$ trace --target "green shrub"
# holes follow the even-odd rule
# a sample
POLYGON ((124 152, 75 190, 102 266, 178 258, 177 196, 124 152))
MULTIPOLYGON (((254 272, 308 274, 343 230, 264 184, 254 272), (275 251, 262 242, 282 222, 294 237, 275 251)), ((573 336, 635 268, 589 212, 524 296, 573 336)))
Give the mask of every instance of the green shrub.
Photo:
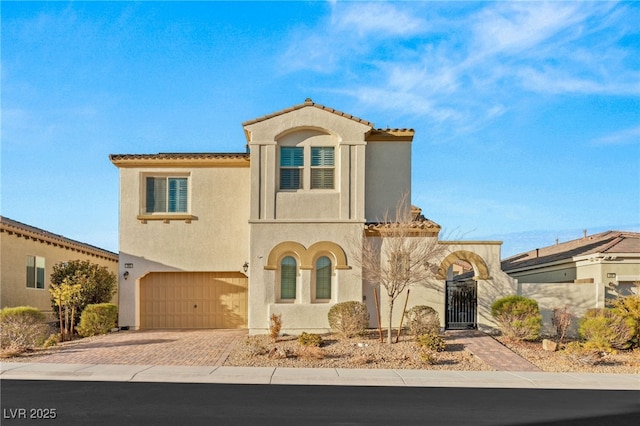
POLYGON ((365 303, 354 301, 348 301, 336 304, 329 310, 328 317, 329 325, 333 331, 345 337, 349 338, 362 333, 367 328, 369 320, 369 314, 365 303))
POLYGON ((443 337, 436 333, 430 333, 426 334, 423 334, 416 337, 416 341, 417 345, 426 350, 436 352, 442 352, 446 350, 446 343, 443 337))
POLYGON ((627 319, 627 321, 632 327, 633 334, 630 343, 632 347, 640 347, 640 295, 620 297, 613 301, 612 306, 612 310, 619 315, 627 319))
POLYGON ((631 345, 631 341, 634 334, 634 324, 632 318, 622 316, 612 309, 589 309, 580 321, 578 331, 581 337, 586 340, 584 348, 606 351, 612 351, 615 349, 628 349, 631 345))
POLYGON ((542 318, 536 301, 522 296, 515 295, 511 295, 499 299, 494 302, 491 307, 491 313, 498 323, 502 332, 506 337, 517 340, 536 340, 539 338, 542 325, 542 318))
POLYGON ((45 316, 36 308, 28 306, 20 306, 18 307, 8 307, 0 310, 0 347, 3 349, 10 349, 18 351, 22 351, 29 348, 38 347, 42 345, 50 333, 50 328, 45 322, 45 316))
POLYGON ((440 328, 440 322, 438 313, 432 307, 424 305, 419 305, 413 307, 406 312, 407 325, 411 334, 418 336, 423 334, 438 333, 440 328))
MULTIPOLYGON (((92 263, 87 260, 69 260, 71 261, 60 262, 54 265, 52 273, 50 277, 51 286, 56 287, 61 285, 66 282, 70 284, 81 284, 80 294, 75 304, 76 308, 73 323, 78 325, 81 312, 90 304, 109 303, 116 291, 117 287, 117 277, 107 267, 92 263)), ((52 298, 52 309, 57 317, 59 314, 59 307, 57 302, 52 298)))
POLYGON ((80 319, 80 323, 77 329, 79 335, 83 337, 87 337, 106 333, 116 326, 118 311, 116 305, 108 303, 101 303, 99 304, 91 304, 86 307, 82 313, 80 319))
POLYGON ((60 343, 61 339, 61 337, 59 333, 53 333, 45 340, 42 346, 45 348, 49 348, 50 347, 55 346, 60 343))
POLYGON ((322 337, 318 334, 310 333, 303 332, 298 338, 298 342, 303 346, 314 346, 319 347, 321 346, 323 341, 322 337))

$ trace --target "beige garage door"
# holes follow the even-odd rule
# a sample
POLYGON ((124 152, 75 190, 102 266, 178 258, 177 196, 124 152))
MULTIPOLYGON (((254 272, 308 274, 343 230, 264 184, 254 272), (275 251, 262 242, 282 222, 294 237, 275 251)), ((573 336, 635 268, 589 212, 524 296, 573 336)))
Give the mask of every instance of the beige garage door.
POLYGON ((140 280, 140 327, 144 329, 199 328, 247 328, 247 296, 248 278, 242 274, 235 272, 160 272, 149 274, 140 280))

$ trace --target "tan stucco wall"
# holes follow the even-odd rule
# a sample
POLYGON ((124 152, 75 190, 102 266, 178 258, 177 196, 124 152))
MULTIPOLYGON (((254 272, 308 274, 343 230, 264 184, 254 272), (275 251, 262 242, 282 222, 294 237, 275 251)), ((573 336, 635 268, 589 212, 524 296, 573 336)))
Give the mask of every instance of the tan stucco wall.
MULTIPOLYGON (((442 241, 439 243, 446 248, 435 263, 441 262, 450 255, 460 253, 460 257, 468 261, 468 253, 473 253, 478 261, 470 261, 475 270, 478 286, 478 306, 477 317, 478 327, 489 331, 495 329, 496 325, 490 313, 490 306, 497 298, 511 294, 515 294, 517 290, 516 281, 500 270, 500 254, 501 242, 491 241, 442 241), (489 279, 481 279, 479 268, 481 261, 489 272, 489 279)), ((445 279, 433 279, 420 286, 411 287, 407 306, 407 310, 416 305, 429 305, 438 312, 442 327, 445 327, 445 309, 446 305, 445 296, 445 279)), ((406 292, 395 301, 392 325, 396 328, 400 322, 406 297, 406 292)), ((384 289, 380 289, 381 296, 381 322, 385 327, 388 323, 388 298, 384 289)))
POLYGON ((569 310, 574 316, 574 320, 570 329, 571 335, 575 335, 577 328, 577 320, 583 316, 588 309, 605 307, 605 291, 604 286, 600 283, 518 283, 518 294, 536 300, 538 304, 543 320, 543 326, 542 333, 545 335, 555 335, 555 329, 552 322, 554 309, 567 306, 569 310))
POLYGON ((549 282, 547 283, 555 282, 559 283, 568 282, 573 282, 577 277, 577 271, 575 265, 572 263, 563 263, 558 265, 553 265, 543 269, 538 269, 520 272, 510 272, 509 275, 515 278, 520 282, 549 282))
MULTIPOLYGON (((297 299, 293 302, 278 302, 279 275, 277 268, 265 268, 267 260, 274 247, 284 242, 295 243, 303 252, 319 242, 329 242, 347 253, 350 244, 362 234, 365 217, 365 170, 366 134, 372 129, 369 125, 335 113, 313 107, 305 107, 273 116, 266 120, 245 125, 251 156, 251 244, 249 303, 249 326, 251 334, 267 332, 270 314, 282 314, 283 332, 290 333, 328 330, 327 312, 336 302, 363 299, 360 275, 347 255, 347 268, 334 269, 332 279, 332 298, 329 302, 314 303, 312 295, 313 269, 299 266, 297 281, 297 299), (291 191, 279 189, 279 150, 280 146, 335 146, 334 188, 330 190, 312 190, 308 185, 307 167, 303 172, 305 183, 302 189, 291 191)), ((308 154, 305 150, 305 164, 308 164, 308 154)))
MULTIPOLYGON (((364 220, 365 133, 371 128, 363 124, 327 111, 310 107, 293 111, 256 123, 245 126, 251 153, 251 220, 295 219, 318 220, 364 220), (311 190, 308 186, 308 170, 305 166, 303 173, 305 184, 303 188, 295 191, 279 191, 279 146, 335 146, 335 185, 333 190, 311 190)), ((309 164, 309 155, 305 153, 305 164, 309 164)))
POLYGON ((606 255, 599 254, 587 255, 570 259, 554 264, 537 266, 527 270, 519 271, 509 271, 509 275, 524 283, 558 283, 591 280, 595 283, 627 282, 640 280, 640 255, 632 253, 610 253, 606 255), (615 277, 608 277, 608 274, 615 274, 615 277))
MULTIPOLYGON (((23 235, 11 234, 3 230, 0 234, 0 257, 1 261, 0 274, 0 308, 28 305, 37 308, 46 313, 51 313, 51 295, 48 290, 50 286, 50 278, 55 264, 73 260, 86 260, 105 267, 110 271, 117 275, 118 271, 118 262, 115 254, 106 253, 104 257, 77 250, 63 244, 55 245, 50 242, 40 240, 23 235), (27 256, 37 256, 45 259, 45 289, 26 288, 26 262, 27 256)), ((117 293, 113 301, 117 302, 117 293)))
POLYGON ((120 324, 124 326, 137 327, 139 298, 138 289, 139 279, 149 272, 160 271, 242 271, 242 266, 249 258, 249 229, 248 225, 250 176, 248 165, 244 167, 181 167, 177 161, 172 167, 138 168, 120 168, 120 304, 120 324), (145 224, 138 218, 143 200, 142 184, 145 174, 178 173, 190 173, 190 213, 193 217, 189 224, 186 220, 171 220, 166 223, 162 220, 147 220, 145 224), (127 280, 123 278, 124 271, 130 272, 127 280))
POLYGON ((349 246, 362 232, 362 223, 294 223, 252 223, 249 297, 249 327, 252 334, 264 333, 268 330, 270 314, 282 314, 283 332, 297 334, 303 331, 312 332, 327 331, 329 327, 327 317, 329 309, 337 302, 353 300, 362 301, 362 285, 359 270, 352 262, 349 253, 349 246), (298 264, 297 295, 295 302, 277 302, 278 270, 267 268, 267 261, 272 250, 280 243, 287 241, 295 242, 300 246, 299 251, 310 249, 318 242, 328 241, 342 248, 347 260, 347 268, 336 269, 336 262, 329 253, 323 253, 332 259, 333 272, 332 281, 332 299, 328 302, 314 303, 312 297, 313 269, 306 269, 304 265, 298 264))
POLYGON ((407 141, 402 142, 398 141, 389 142, 377 141, 367 143, 366 154, 365 213, 367 222, 376 222, 383 221, 386 217, 390 220, 395 220, 395 214, 399 201, 405 196, 408 203, 411 199, 411 142, 407 141))

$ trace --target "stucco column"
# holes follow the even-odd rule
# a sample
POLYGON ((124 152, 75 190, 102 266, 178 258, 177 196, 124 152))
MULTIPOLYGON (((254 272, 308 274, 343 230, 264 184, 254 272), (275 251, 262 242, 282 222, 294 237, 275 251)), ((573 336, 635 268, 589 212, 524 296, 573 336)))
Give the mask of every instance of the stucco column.
POLYGON ((309 269, 301 269, 298 283, 300 287, 298 293, 297 302, 304 304, 311 304, 311 276, 313 271, 309 269))

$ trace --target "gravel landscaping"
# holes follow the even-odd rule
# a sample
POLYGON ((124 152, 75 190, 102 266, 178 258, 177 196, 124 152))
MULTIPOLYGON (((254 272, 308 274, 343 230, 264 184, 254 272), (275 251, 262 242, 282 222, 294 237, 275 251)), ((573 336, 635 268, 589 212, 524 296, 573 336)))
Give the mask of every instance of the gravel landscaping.
POLYGON ((463 344, 448 344, 445 352, 434 353, 434 364, 425 363, 421 358, 419 349, 412 337, 401 337, 398 343, 390 345, 379 342, 377 332, 370 332, 363 336, 347 339, 341 338, 333 334, 324 334, 321 348, 304 348, 298 343, 297 336, 280 336, 275 344, 267 335, 248 336, 237 343, 224 364, 228 366, 277 367, 345 368, 416 369, 426 368, 437 370, 490 371, 490 367, 464 349, 463 344))
MULTIPOLYGON (((447 340, 446 352, 436 352, 431 363, 424 362, 413 337, 403 335, 398 343, 390 345, 379 342, 377 332, 372 331, 361 337, 344 339, 332 334, 323 335, 323 345, 319 348, 305 349, 299 344, 296 336, 281 336, 275 343, 266 335, 248 336, 240 340, 231 352, 224 365, 230 366, 332 368, 352 368, 419 369, 473 371, 491 371, 492 368, 476 357, 461 345, 447 340)), ((498 338, 496 339, 531 362, 543 371, 552 372, 583 372, 640 374, 640 350, 622 352, 606 355, 593 365, 580 357, 570 356, 562 351, 550 352, 543 350, 541 342, 511 342, 498 338)))
POLYGON ((544 371, 549 372, 580 372, 597 373, 640 374, 640 349, 621 351, 614 353, 584 354, 572 354, 561 349, 554 352, 542 350, 542 342, 512 342, 500 337, 495 338, 503 344, 544 371))
MULTIPOLYGON (((447 351, 432 353, 431 362, 425 362, 412 336, 401 336, 399 343, 390 345, 379 342, 377 330, 372 330, 363 336, 345 340, 333 334, 324 334, 322 347, 303 349, 296 336, 282 336, 274 343, 267 335, 241 336, 229 354, 223 365, 230 366, 322 368, 397 369, 418 369, 472 371, 492 371, 491 367, 475 356, 460 342, 445 334, 447 351)), ((32 350, 21 354, 3 353, 1 358, 13 362, 87 362, 95 361, 105 363, 157 363, 164 365, 212 365, 212 360, 193 352, 195 347, 206 352, 208 346, 220 349, 214 341, 220 333, 192 332, 183 331, 165 336, 156 332, 137 332, 119 333, 74 340, 50 348, 32 350), (155 354, 156 358, 144 359, 146 351, 155 354), (88 348, 94 348, 85 355, 91 358, 79 358, 88 348), (119 342, 128 335, 133 340, 119 342), (185 351, 185 360, 181 360, 181 351, 185 351)), ((640 374, 640 349, 597 356, 575 355, 562 350, 551 352, 543 350, 541 342, 512 342, 500 337, 494 338, 545 372, 574 372, 640 374)))

